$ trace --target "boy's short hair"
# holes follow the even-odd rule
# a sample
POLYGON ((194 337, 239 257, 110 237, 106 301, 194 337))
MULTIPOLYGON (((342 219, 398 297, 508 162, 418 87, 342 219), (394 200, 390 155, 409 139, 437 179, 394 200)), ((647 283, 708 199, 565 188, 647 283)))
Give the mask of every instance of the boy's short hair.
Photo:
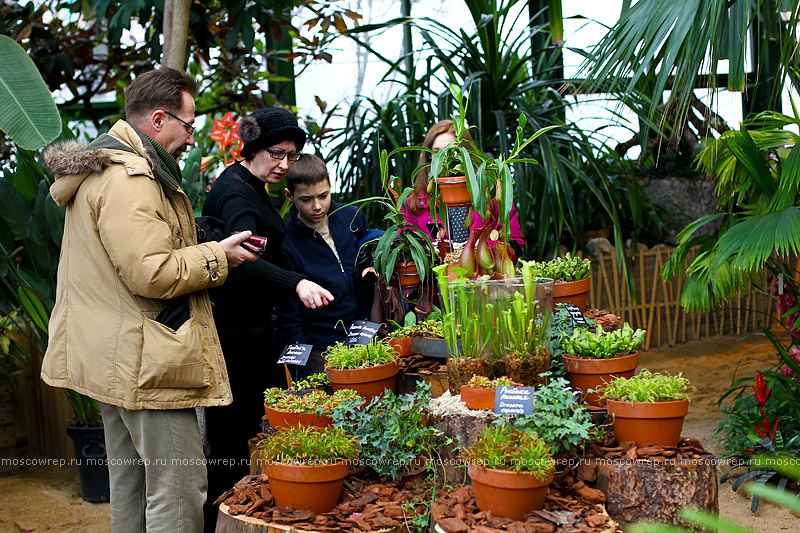
POLYGON ((286 175, 286 186, 293 195, 297 185, 313 185, 326 180, 330 183, 329 175, 327 170, 326 165, 322 159, 312 154, 303 154, 301 158, 292 165, 286 175))

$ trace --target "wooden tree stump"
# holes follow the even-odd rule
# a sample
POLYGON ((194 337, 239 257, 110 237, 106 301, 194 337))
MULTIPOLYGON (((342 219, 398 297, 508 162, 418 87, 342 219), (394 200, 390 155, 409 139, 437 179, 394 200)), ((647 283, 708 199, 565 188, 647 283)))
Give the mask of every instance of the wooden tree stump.
POLYGON ((582 464, 583 475, 579 474, 583 479, 595 477, 593 486, 606 494, 607 499, 606 506, 610 515, 619 522, 626 523, 644 519, 662 520, 688 526, 692 524, 681 520, 678 513, 681 507, 690 505, 718 513, 718 482, 714 455, 705 453, 700 459, 688 459, 679 461, 649 462, 618 459, 599 461, 591 458, 588 466, 582 464))
POLYGON ((437 474, 442 473, 444 483, 455 484, 462 484, 468 482, 467 470, 463 462, 458 459, 461 450, 469 446, 477 439, 480 432, 497 417, 480 417, 465 415, 447 415, 443 416, 430 416, 429 424, 442 432, 443 436, 439 438, 436 448, 440 457, 433 459, 437 461, 437 474), (444 445, 447 437, 452 438, 454 442, 448 445, 444 445))

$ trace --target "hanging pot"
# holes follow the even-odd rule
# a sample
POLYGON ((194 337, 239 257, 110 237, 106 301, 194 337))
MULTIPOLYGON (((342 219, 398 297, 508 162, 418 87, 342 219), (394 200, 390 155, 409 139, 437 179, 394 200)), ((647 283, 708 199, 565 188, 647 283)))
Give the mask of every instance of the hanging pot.
POLYGON ((555 283, 553 286, 553 311, 557 303, 571 303, 579 308, 582 312, 586 310, 587 306, 588 294, 590 290, 591 282, 591 276, 580 280, 569 282, 555 283))
POLYGON ((395 391, 396 379, 399 370, 396 361, 364 368, 343 370, 333 369, 326 366, 326 376, 331 385, 334 392, 343 389, 352 389, 359 393, 368 403, 372 398, 382 395, 385 390, 395 391))
POLYGON ((605 403, 599 399, 599 395, 595 392, 586 393, 590 389, 595 391, 614 377, 623 377, 628 378, 632 377, 638 365, 638 352, 629 355, 605 359, 587 359, 570 357, 563 355, 564 368, 568 379, 573 388, 583 391, 585 402, 591 406, 600 406, 605 403))
POLYGON ((406 288, 415 286, 419 284, 420 278, 417 266, 413 261, 407 261, 405 262, 398 262, 395 266, 393 277, 399 277, 400 288, 406 288))
POLYGON ((465 207, 471 205, 471 198, 468 191, 465 176, 445 177, 437 177, 437 185, 441 193, 442 202, 448 207, 465 207))
POLYGON ((482 511, 486 512, 491 511, 493 516, 521 520, 532 511, 541 509, 550 484, 554 478, 552 473, 543 481, 539 481, 532 473, 492 469, 470 464, 468 468, 468 472, 475 490, 477 507, 482 511))
POLYGON ((609 415, 613 416, 613 426, 618 442, 625 442, 634 441, 638 447, 655 446, 663 446, 674 447, 678 445, 685 416, 688 412, 688 400, 683 400, 659 402, 627 402, 608 399, 606 403, 609 415))
POLYGON ((307 510, 319 514, 325 513, 333 509, 338 503, 344 479, 349 471, 346 462, 340 462, 328 464, 302 465, 294 465, 275 462, 267 462, 264 466, 264 473, 269 477, 269 486, 275 499, 275 507, 291 508, 297 510, 307 510))

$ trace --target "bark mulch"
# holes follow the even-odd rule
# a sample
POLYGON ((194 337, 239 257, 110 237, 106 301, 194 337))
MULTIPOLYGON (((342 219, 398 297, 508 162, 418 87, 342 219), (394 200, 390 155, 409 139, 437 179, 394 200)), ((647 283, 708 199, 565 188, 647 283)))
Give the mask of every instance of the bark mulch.
POLYGON ((443 373, 447 373, 447 365, 443 363, 446 359, 430 357, 418 354, 414 354, 400 358, 399 366, 400 372, 407 373, 430 374, 443 373))
POLYGON ((473 486, 463 486, 455 489, 439 498, 431 507, 432 516, 441 530, 447 533, 488 533, 500 531, 508 531, 516 533, 593 533, 618 531, 618 525, 607 513, 603 504, 606 498, 604 493, 588 486, 574 477, 571 471, 567 470, 556 477, 550 486, 542 510, 530 512, 524 521, 517 521, 493 516, 490 511, 484 512, 477 508, 473 486))
POLYGON ((414 520, 418 515, 425 516, 428 511, 426 502, 432 489, 431 485, 423 481, 414 481, 403 486, 389 482, 381 483, 379 478, 362 472, 346 477, 339 504, 331 511, 317 516, 314 512, 274 507, 274 501, 266 475, 246 476, 218 498, 214 504, 224 503, 229 506, 229 514, 250 516, 273 523, 288 524, 299 530, 322 531, 345 531, 354 533, 390 529, 414 520))
POLYGON ((673 462, 688 459, 699 459, 707 453, 702 444, 699 440, 685 437, 680 440, 677 447, 652 446, 639 448, 632 442, 617 443, 612 432, 609 432, 603 442, 588 443, 585 449, 587 457, 605 459, 622 459, 647 463, 660 463, 673 462))

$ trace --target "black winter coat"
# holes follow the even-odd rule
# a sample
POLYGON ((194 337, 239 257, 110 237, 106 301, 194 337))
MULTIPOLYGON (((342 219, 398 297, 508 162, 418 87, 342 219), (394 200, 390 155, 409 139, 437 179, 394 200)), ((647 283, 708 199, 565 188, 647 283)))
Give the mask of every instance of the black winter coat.
POLYGON ((353 320, 365 318, 358 315, 359 305, 356 288, 356 261, 359 239, 366 235, 368 228, 366 216, 352 206, 343 207, 332 201, 329 211, 328 225, 339 256, 339 260, 322 237, 311 228, 298 219, 296 206, 291 206, 289 219, 286 223, 286 238, 282 251, 283 263, 290 269, 319 284, 331 292, 335 299, 322 309, 307 309, 296 299, 283 301, 277 306, 278 324, 278 341, 284 345, 296 342, 311 344, 320 349, 345 339, 346 329, 353 320))

